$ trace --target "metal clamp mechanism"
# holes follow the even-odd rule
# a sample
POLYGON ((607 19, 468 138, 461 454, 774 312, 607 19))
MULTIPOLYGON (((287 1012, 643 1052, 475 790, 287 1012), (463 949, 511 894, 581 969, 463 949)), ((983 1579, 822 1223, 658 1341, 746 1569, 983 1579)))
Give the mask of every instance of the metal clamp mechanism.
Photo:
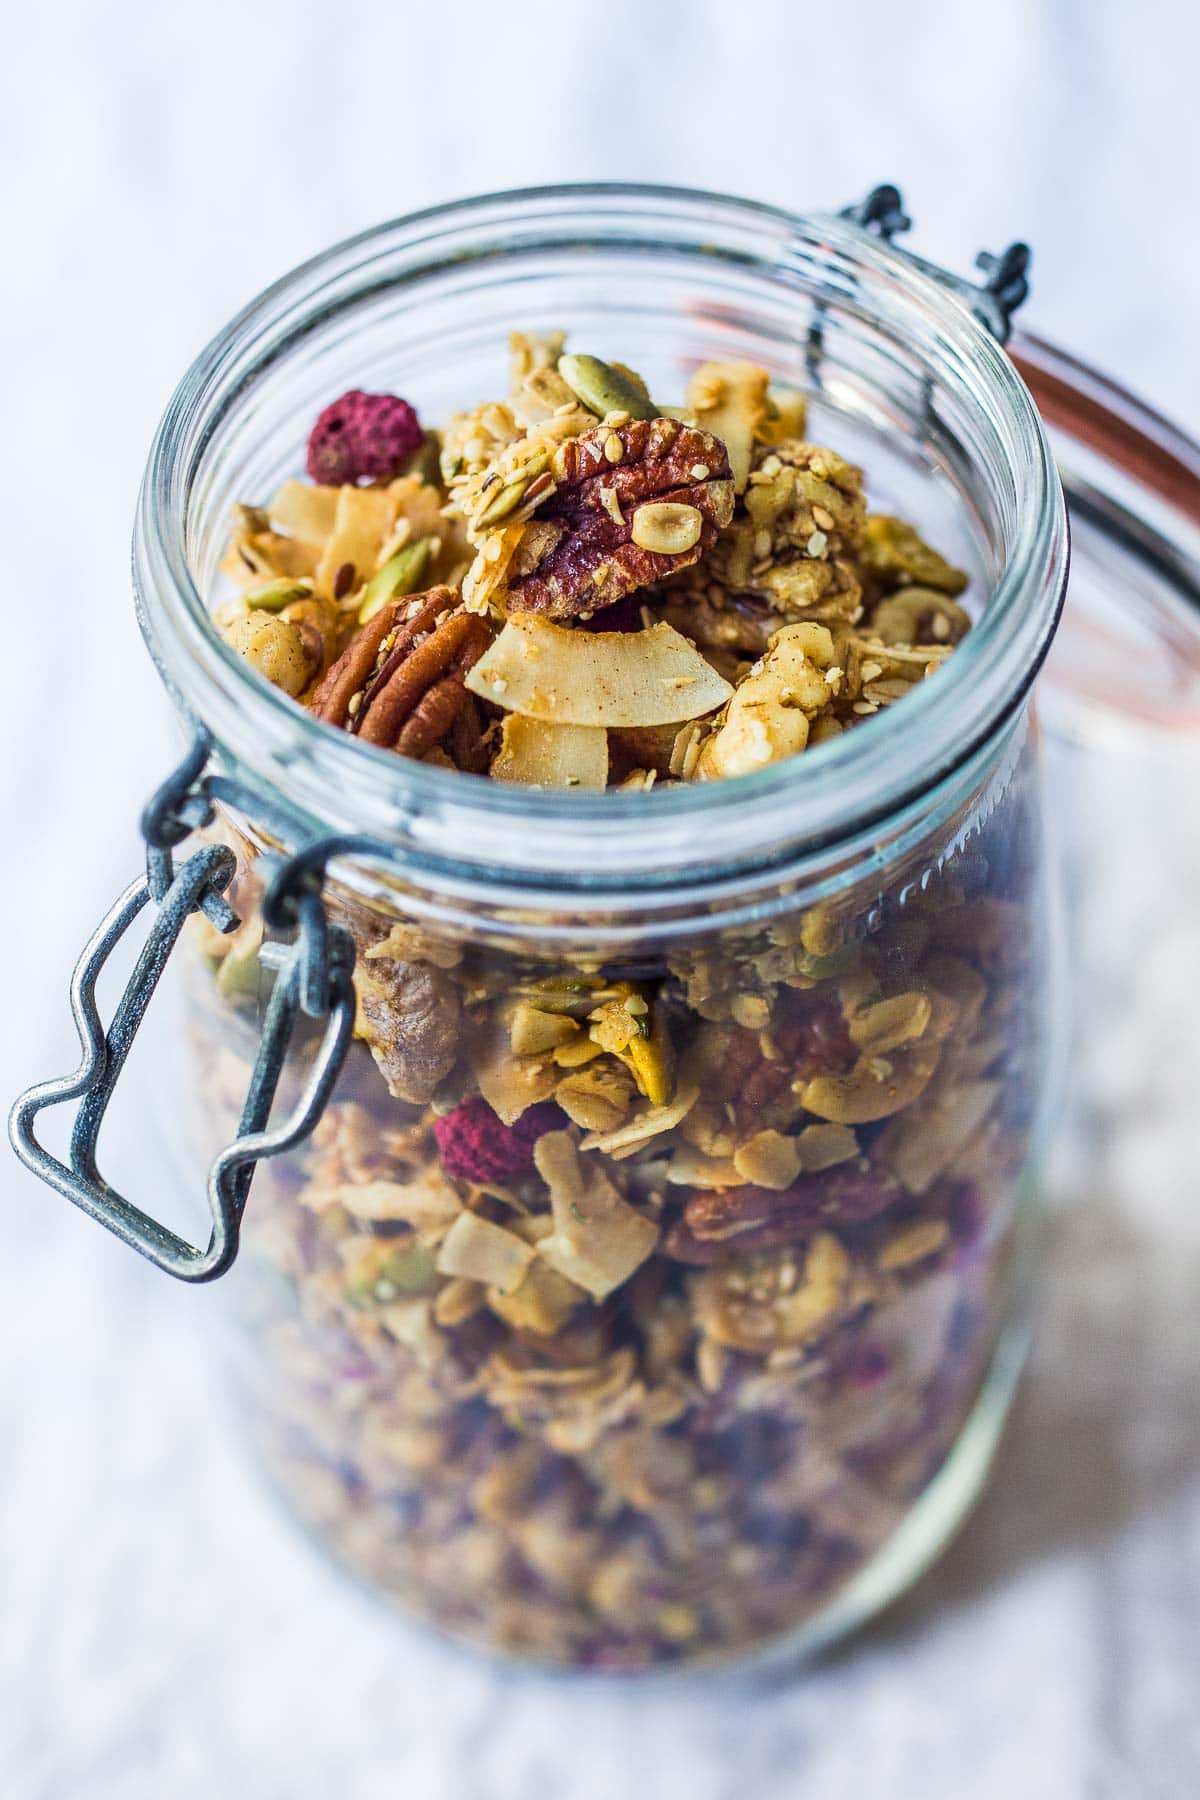
MULTIPOLYGON (((981 250, 974 263, 987 278, 982 284, 974 283, 899 247, 896 252, 958 297, 1002 345, 1006 343, 1011 331, 1012 316, 1028 296, 1031 252, 1027 244, 1014 242, 998 255, 981 250)), ((899 190, 889 183, 875 187, 862 202, 843 208, 838 216, 892 244, 897 236, 911 229, 912 221, 906 212, 899 190)))
POLYGON ((191 832, 212 821, 214 793, 231 784, 203 775, 212 747, 207 734, 199 731, 186 757, 145 808, 141 825, 147 846, 147 872, 123 893, 89 941, 73 974, 70 998, 83 1056, 74 1074, 38 1084, 19 1097, 9 1118, 12 1146, 28 1168, 160 1268, 184 1281, 203 1282, 226 1272, 236 1256, 242 1215, 256 1163, 291 1149, 311 1132, 324 1109, 349 1047, 354 1026, 353 944, 348 931, 329 924, 320 895, 325 868, 332 856, 366 846, 366 840, 323 840, 281 863, 269 888, 263 915, 271 926, 295 929, 292 943, 265 945, 260 955, 276 972, 236 1137, 211 1164, 206 1191, 213 1226, 206 1248, 194 1246, 124 1198, 103 1179, 96 1165, 96 1143, 109 1101, 162 972, 190 914, 201 910, 221 932, 230 932, 240 923, 224 894, 236 868, 234 853, 222 844, 198 848, 176 871, 173 852, 191 832), (299 1100, 289 1118, 268 1130, 270 1112, 297 1019, 300 1014, 328 1021, 299 1100), (148 936, 106 1032, 96 1005, 96 983, 114 947, 149 902, 157 908, 148 936), (79 1100, 70 1139, 70 1165, 54 1157, 35 1137, 35 1121, 44 1108, 79 1100))

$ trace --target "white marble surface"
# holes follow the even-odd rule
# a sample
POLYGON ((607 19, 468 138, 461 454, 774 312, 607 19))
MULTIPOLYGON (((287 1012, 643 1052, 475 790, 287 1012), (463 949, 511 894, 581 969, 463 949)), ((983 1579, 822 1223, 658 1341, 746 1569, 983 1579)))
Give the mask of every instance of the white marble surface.
MULTIPOLYGON (((604 1691, 504 1673, 409 1638, 285 1531, 241 1462, 208 1369, 214 1299, 168 1285, 10 1164, 4 1171, 0 1325, 0 1792, 9 1800, 360 1799, 398 1792, 433 1800, 594 1800, 619 1794, 751 1796, 1181 1800, 1200 1789, 1200 1462, 1195 1097, 1199 1090, 1196 789, 1171 764, 1129 751, 1088 771, 1074 811, 1090 850, 1085 900, 1072 912, 1082 965, 1081 1136, 1061 1162, 1064 1197, 1037 1350, 998 1475, 942 1567, 869 1636, 805 1678, 763 1690, 604 1691)), ((71 1059, 65 980, 77 944, 135 865, 134 817, 171 741, 127 602, 127 535, 144 450, 173 380, 209 332, 260 284, 328 240, 391 213, 470 190, 537 180, 618 176, 687 181, 799 204, 837 204, 887 176, 903 183, 931 253, 957 258, 1021 234, 1038 247, 1034 321, 1196 426, 1200 421, 1193 83, 1200 23, 1190 4, 844 5, 827 14, 787 4, 446 7, 62 4, 8 17, 0 79, 7 278, 0 293, 6 368, 0 519, 6 614, 0 737, 8 874, 2 901, 10 955, 0 1065, 4 1092, 71 1059)), ((136 1108, 119 1120, 110 1159, 143 1192, 156 1182, 151 1139, 136 1108)))

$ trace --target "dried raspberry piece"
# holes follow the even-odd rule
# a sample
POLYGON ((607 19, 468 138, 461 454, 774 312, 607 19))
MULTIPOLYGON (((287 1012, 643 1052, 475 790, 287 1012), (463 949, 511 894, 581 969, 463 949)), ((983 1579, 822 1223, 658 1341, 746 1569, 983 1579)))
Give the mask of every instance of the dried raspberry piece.
POLYGON ((475 1096, 433 1124, 443 1169, 448 1176, 472 1182, 507 1182, 534 1172, 533 1147, 540 1135, 563 1126, 565 1116, 553 1101, 541 1102, 527 1109, 512 1126, 506 1126, 482 1097, 475 1096))
POLYGON ((331 487, 364 480, 387 480, 396 474, 406 458, 419 448, 425 436, 413 407, 399 396, 351 390, 323 410, 309 434, 306 470, 313 482, 331 487))

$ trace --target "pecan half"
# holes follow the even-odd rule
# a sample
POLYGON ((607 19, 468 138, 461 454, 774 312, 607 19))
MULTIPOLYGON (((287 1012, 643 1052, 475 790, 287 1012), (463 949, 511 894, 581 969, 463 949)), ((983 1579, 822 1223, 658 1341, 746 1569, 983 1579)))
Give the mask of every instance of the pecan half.
POLYGON ((414 758, 423 757, 450 733, 468 705, 464 677, 491 640, 486 624, 460 607, 457 594, 450 587, 437 587, 426 594, 390 602, 364 626, 315 691, 310 704, 319 717, 369 742, 414 758))
POLYGON ((678 1261, 703 1265, 729 1257, 803 1241, 822 1228, 861 1225, 890 1207, 903 1192, 896 1178, 886 1171, 848 1165, 802 1177, 788 1189, 780 1191, 749 1185, 734 1189, 692 1193, 681 1215, 664 1235, 663 1250, 678 1261))
POLYGON ((711 547, 732 516, 733 488, 727 453, 719 438, 664 417, 612 426, 601 424, 560 445, 553 458, 554 494, 534 513, 536 524, 549 527, 538 562, 510 580, 504 602, 509 612, 537 612, 554 619, 592 612, 692 564, 711 547))

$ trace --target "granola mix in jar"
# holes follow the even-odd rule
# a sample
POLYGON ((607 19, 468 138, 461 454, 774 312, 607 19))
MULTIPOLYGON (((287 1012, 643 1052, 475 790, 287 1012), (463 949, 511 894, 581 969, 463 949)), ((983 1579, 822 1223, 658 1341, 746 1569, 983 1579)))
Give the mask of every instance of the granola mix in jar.
MULTIPOLYGON (((144 621, 169 684, 241 785, 208 832, 236 856, 228 917, 190 921, 182 1131, 206 1158, 235 1135, 289 932, 272 887, 283 854, 317 838, 335 839, 297 890, 353 948, 353 1039, 314 1130, 261 1164, 239 1203, 237 1379, 257 1451, 287 1503, 343 1564, 438 1628, 498 1650, 597 1670, 708 1662, 825 1642, 899 1591, 945 1540, 983 1475, 1021 1358, 1039 1153, 1055 1081, 1054 959, 1029 687, 1052 634, 1066 571, 1062 498, 1032 402, 1002 351, 960 305, 852 223, 797 220, 710 198, 595 189, 584 230, 561 194, 485 202, 377 234, 296 275, 233 326, 181 391, 152 459, 137 550, 144 621)), ((322 1051, 320 1024, 300 1022, 282 1076, 280 1106, 302 1094, 322 1051)))

